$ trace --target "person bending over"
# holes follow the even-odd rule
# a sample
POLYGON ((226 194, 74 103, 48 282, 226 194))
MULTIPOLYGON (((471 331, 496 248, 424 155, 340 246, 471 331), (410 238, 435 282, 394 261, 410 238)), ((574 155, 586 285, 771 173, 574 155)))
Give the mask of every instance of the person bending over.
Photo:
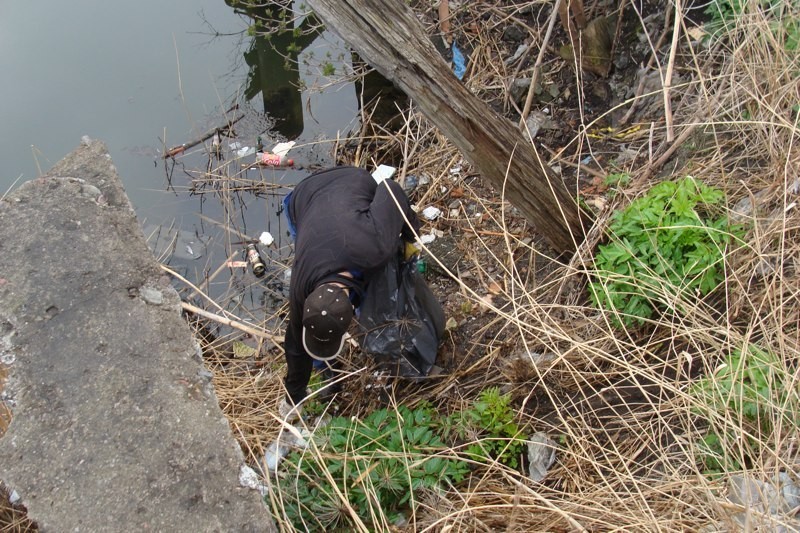
POLYGON ((392 180, 384 180, 379 184, 366 170, 356 167, 338 167, 317 172, 302 180, 283 200, 291 234, 295 242, 295 254, 290 286, 290 310, 284 345, 287 369, 284 383, 288 394, 278 409, 283 417, 299 415, 297 407, 305 397, 314 361, 332 362, 342 351, 346 332, 373 274, 380 270, 397 252, 401 239, 412 243, 420 225, 401 186, 392 180))

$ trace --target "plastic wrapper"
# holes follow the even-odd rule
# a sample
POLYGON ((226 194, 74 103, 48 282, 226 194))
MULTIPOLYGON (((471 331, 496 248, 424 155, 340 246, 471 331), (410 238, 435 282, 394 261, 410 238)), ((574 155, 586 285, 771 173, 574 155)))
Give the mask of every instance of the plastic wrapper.
POLYGON ((413 378, 427 376, 435 364, 439 344, 445 328, 445 319, 443 309, 433 293, 417 270, 416 261, 404 261, 398 256, 371 279, 360 308, 359 324, 363 334, 361 341, 361 349, 396 375, 413 378))

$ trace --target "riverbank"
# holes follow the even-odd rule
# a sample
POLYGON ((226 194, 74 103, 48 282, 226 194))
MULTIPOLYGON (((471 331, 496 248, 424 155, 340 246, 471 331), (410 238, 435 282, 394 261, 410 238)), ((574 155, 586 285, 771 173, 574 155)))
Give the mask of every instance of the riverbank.
POLYGON ((40 529, 97 531, 122 529, 186 531, 272 531, 276 530, 258 492, 242 486, 238 477, 245 460, 224 418, 198 345, 181 314, 180 299, 151 254, 104 143, 84 138, 82 145, 56 165, 46 176, 23 184, 0 201, 0 326, 0 356, 9 376, 2 389, 2 402, 11 412, 11 423, 0 438, 0 478, 40 529))

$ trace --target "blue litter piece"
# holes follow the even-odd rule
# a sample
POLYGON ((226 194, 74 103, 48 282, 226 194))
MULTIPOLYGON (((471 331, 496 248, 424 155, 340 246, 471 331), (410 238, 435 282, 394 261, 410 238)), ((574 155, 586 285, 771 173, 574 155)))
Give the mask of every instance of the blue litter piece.
POLYGON ((462 53, 457 46, 455 41, 453 41, 452 46, 453 59, 454 69, 454 73, 459 80, 462 80, 465 74, 466 70, 465 59, 462 53))

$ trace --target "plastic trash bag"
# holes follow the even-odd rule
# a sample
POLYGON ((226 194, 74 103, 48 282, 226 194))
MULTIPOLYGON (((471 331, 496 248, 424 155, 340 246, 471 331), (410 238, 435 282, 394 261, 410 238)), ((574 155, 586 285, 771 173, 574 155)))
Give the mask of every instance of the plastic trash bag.
POLYGON ((465 59, 463 54, 457 46, 455 41, 453 41, 452 45, 453 63, 454 73, 459 80, 463 80, 463 78, 466 72, 466 68, 465 59))
POLYGON ((359 325, 362 332, 361 349, 396 375, 411 378, 427 376, 435 364, 439 344, 445 329, 445 319, 443 309, 433 293, 417 270, 416 261, 404 261, 399 255, 372 277, 360 308, 359 325))

